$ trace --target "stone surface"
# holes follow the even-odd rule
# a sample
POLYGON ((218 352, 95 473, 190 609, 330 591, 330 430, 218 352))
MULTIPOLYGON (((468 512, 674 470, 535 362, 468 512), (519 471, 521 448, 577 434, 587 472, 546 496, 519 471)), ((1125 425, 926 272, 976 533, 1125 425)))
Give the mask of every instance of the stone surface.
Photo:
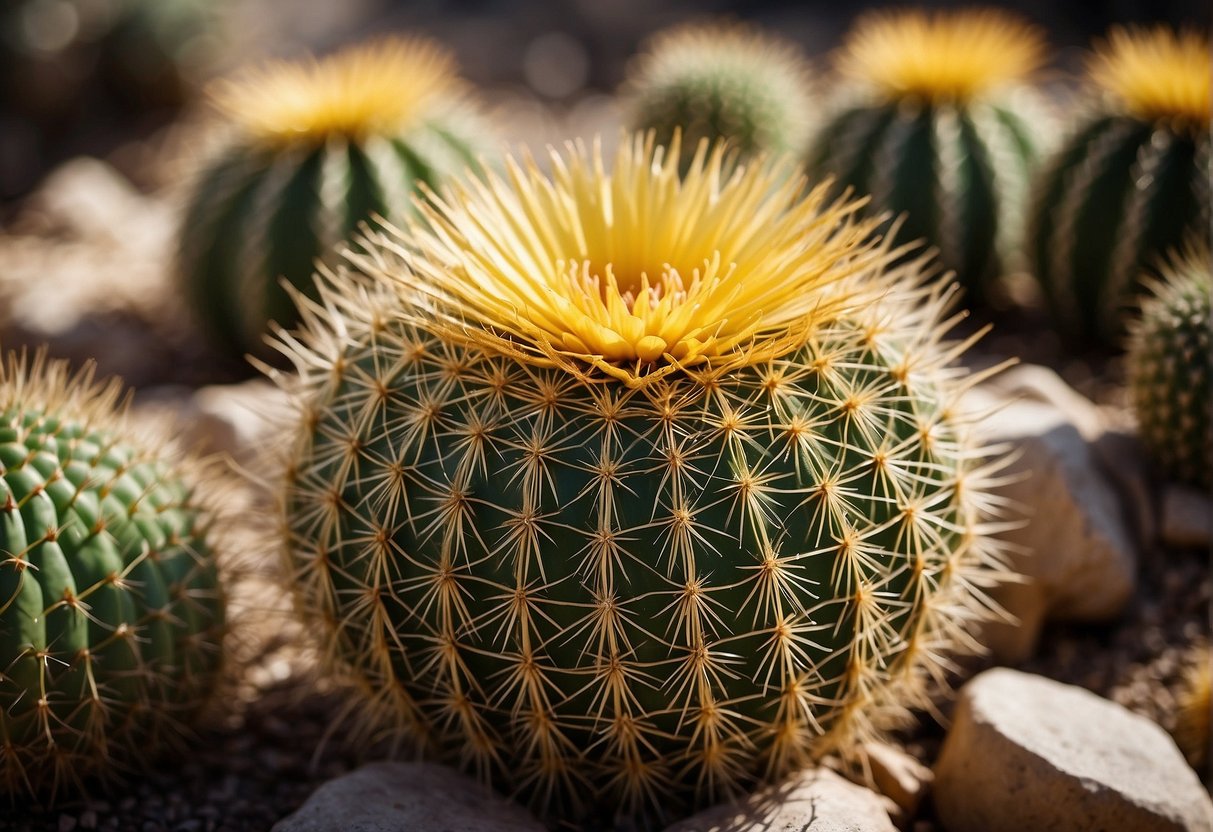
POLYGON ((1105 420, 1098 406, 1072 388, 1055 372, 1049 368, 1033 364, 1019 364, 992 378, 988 385, 1008 399, 1032 401, 1050 406, 1061 412, 1070 421, 1088 441, 1096 438, 1106 429, 1105 420))
POLYGON ((1149 465, 1140 441, 1133 428, 1114 428, 1103 432, 1090 443, 1102 469, 1107 475, 1109 481, 1118 491, 1140 551, 1147 551, 1154 543, 1158 534, 1159 514, 1157 488, 1151 477, 1149 465))
POLYGON ((1029 829, 1112 830, 1119 832, 1213 831, 1213 803, 1169 736, 1158 725, 1088 691, 1018 671, 999 668, 983 672, 962 689, 950 729, 935 769, 934 802, 940 820, 947 832, 1009 832, 1029 829))
MULTIPOLYGON (((1068 412, 1046 402, 1028 398, 1008 398, 1002 390, 979 387, 968 394, 963 406, 980 415, 976 429, 986 443, 1005 446, 1015 455, 996 493, 1006 504, 1007 520, 1020 522, 1000 533, 1009 546, 1010 566, 1027 580, 1005 584, 994 592, 994 599, 1017 620, 1014 624, 995 623, 986 627, 982 637, 998 662, 1018 663, 1032 654, 1044 619, 1091 621, 1109 620, 1119 614, 1132 594, 1136 583, 1137 551, 1118 492, 1111 485, 1082 431, 1068 412)), ((1071 400, 1068 410, 1080 410, 1071 400)))
POLYGON ((1180 547, 1209 547, 1213 541, 1213 501, 1208 494, 1188 487, 1169 485, 1163 492, 1160 529, 1161 540, 1168 545, 1180 547))
POLYGON ((883 743, 871 742, 863 744, 874 785, 879 792, 894 802, 901 817, 912 818, 916 815, 923 798, 933 780, 933 772, 905 751, 883 743))
POLYGON ((425 763, 380 762, 371 764, 322 785, 300 809, 274 826, 273 832, 470 832, 543 832, 544 827, 524 809, 503 799, 476 782, 447 767, 425 763))
POLYGON ((669 827, 665 832, 803 832, 896 832, 883 805, 881 795, 849 781, 828 769, 808 769, 781 783, 758 792, 743 801, 713 807, 669 827))

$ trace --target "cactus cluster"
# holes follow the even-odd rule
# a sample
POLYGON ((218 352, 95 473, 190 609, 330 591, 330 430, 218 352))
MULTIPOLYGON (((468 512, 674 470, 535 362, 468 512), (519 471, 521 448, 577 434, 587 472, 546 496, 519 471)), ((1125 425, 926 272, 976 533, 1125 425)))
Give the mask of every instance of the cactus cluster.
POLYGON ((725 171, 725 149, 699 150, 681 177, 677 144, 667 152, 637 136, 610 161, 578 145, 551 159, 551 181, 532 165, 511 165, 509 177, 461 184, 412 223, 404 246, 389 228, 363 244, 310 308, 306 330, 282 345, 300 370, 286 384, 301 405, 297 444, 289 454, 283 500, 285 548, 303 612, 324 626, 332 668, 356 680, 368 729, 417 738, 425 752, 481 774, 557 821, 624 816, 654 819, 722 798, 832 751, 853 759, 862 741, 925 702, 926 682, 949 652, 967 648, 967 623, 985 613, 983 588, 996 577, 997 545, 986 534, 994 505, 985 489, 990 466, 954 405, 964 383, 943 341, 947 290, 926 280, 922 260, 892 265, 897 252, 869 241, 875 221, 857 219, 855 203, 829 203, 821 186, 800 200, 803 181, 763 166, 725 171))
POLYGON ((795 47, 750 25, 710 23, 686 25, 658 33, 630 64, 623 92, 633 129, 654 130, 658 143, 668 146, 677 132, 681 134, 685 169, 700 141, 727 139, 741 156, 800 154, 807 138, 813 101, 808 91, 810 72, 795 47))
POLYGON ((166 448, 148 442, 125 425, 117 406, 120 384, 94 384, 90 370, 71 377, 65 364, 9 355, 0 368, 0 793, 50 795, 93 778, 112 779, 144 761, 177 746, 218 684, 225 615, 217 570, 208 545, 209 509, 197 493, 199 473, 166 448))
POLYGON ((1088 112, 1077 119, 1069 137, 1047 163, 1034 187, 1029 252, 1059 327, 1076 343, 1112 345, 1123 336, 1126 311, 1140 295, 1159 257, 1194 233, 1208 234, 1210 218, 1210 53, 1205 36, 1192 32, 1176 33, 1162 27, 1149 30, 1113 29, 1108 40, 1089 56, 1088 112))
POLYGON ((986 299, 998 278, 1018 267, 1012 255, 1044 124, 1044 112, 1024 82, 1044 59, 1044 41, 1036 30, 1010 14, 986 9, 927 13, 913 10, 871 13, 861 18, 845 42, 837 61, 840 80, 829 113, 818 128, 806 161, 812 176, 835 176, 838 186, 871 197, 871 211, 905 216, 897 237, 904 242, 920 240, 938 249, 941 263, 956 274, 972 304, 986 299))
POLYGON ((1142 302, 1140 317, 1131 325, 1127 362, 1132 403, 1138 419, 1140 436, 1150 455, 1170 478, 1208 490, 1213 487, 1213 319, 1209 316, 1213 288, 1213 262, 1207 242, 1190 245, 1182 254, 1173 255, 1152 285, 1153 293, 1142 302))
POLYGON ((234 138, 206 164, 197 179, 182 225, 178 268, 191 304, 216 341, 234 353, 264 353, 263 337, 269 320, 288 327, 295 322, 295 306, 281 280, 310 296, 316 261, 330 258, 337 245, 354 235, 360 224, 378 215, 399 219, 411 212, 414 192, 423 185, 438 188, 444 178, 476 165, 483 129, 455 72, 453 56, 435 43, 417 38, 393 38, 350 47, 318 61, 275 63, 216 87, 214 99, 233 124, 234 138))

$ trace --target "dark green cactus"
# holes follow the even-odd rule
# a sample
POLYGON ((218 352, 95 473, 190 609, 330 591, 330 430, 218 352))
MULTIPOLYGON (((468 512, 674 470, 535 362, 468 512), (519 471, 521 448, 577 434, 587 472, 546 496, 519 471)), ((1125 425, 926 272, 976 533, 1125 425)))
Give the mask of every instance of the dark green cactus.
POLYGON ((920 241, 939 250, 939 262, 965 286, 967 303, 981 304, 1000 277, 1021 267, 1015 253, 1029 180, 1046 126, 1045 112, 1023 82, 1039 62, 1044 49, 1036 31, 1002 12, 970 11, 937 13, 930 17, 915 11, 874 14, 861 20, 849 37, 838 64, 842 77, 829 114, 819 125, 806 162, 812 175, 836 177, 838 189, 851 188, 857 196, 871 195, 870 212, 905 217, 896 238, 898 242, 920 241))
POLYGON ((1140 318, 1131 325, 1127 360, 1132 400, 1137 415, 1140 435, 1152 458, 1170 478, 1208 490, 1213 487, 1213 325, 1210 315, 1210 295, 1213 291, 1213 263, 1206 243, 1170 260, 1151 296, 1142 301, 1140 318))
POLYGON ((483 128, 467 103, 450 54, 428 40, 386 40, 348 49, 317 62, 278 64, 217 89, 217 100, 234 122, 237 136, 207 164, 198 178, 181 228, 179 269, 192 304, 217 341, 235 353, 264 351, 262 341, 269 320, 288 327, 295 321, 295 306, 280 278, 307 295, 312 293, 312 277, 317 260, 331 259, 333 250, 376 214, 399 220, 411 212, 414 192, 423 185, 437 189, 446 177, 477 165, 477 149, 484 144, 483 128))
POLYGON ((196 495, 194 477, 172 453, 134 435, 115 410, 120 384, 94 385, 89 371, 70 378, 65 365, 10 356, 0 368, 0 790, 12 797, 52 796, 92 778, 112 779, 181 744, 191 723, 217 686, 225 612, 215 563, 208 547, 208 511, 196 495))
POLYGON ((1109 43, 1091 57, 1091 83, 1085 93, 1087 111, 1072 130, 1069 138, 1044 166, 1034 186, 1029 241, 1033 269, 1044 290, 1057 325, 1075 346, 1117 344, 1123 335, 1127 315, 1162 255, 1198 229, 1207 234, 1210 220, 1210 54, 1205 39, 1191 32, 1178 37, 1164 28, 1145 32, 1114 30, 1109 43))
POLYGON ((623 95, 629 109, 631 127, 642 130, 654 130, 658 144, 669 145, 676 132, 681 132, 684 168, 701 140, 727 139, 743 156, 802 153, 812 106, 807 65, 792 45, 751 27, 738 24, 692 24, 659 33, 630 65, 623 95))
POLYGON ((681 178, 677 145, 666 159, 649 141, 624 144, 612 163, 581 148, 552 160, 552 181, 533 166, 512 167, 510 179, 460 186, 398 245, 387 231, 328 286, 305 331, 285 344, 302 375, 287 382, 303 407, 282 493, 288 556, 303 613, 320 627, 335 672, 352 676, 369 699, 356 708, 374 733, 418 738, 426 752, 474 771, 529 800, 553 822, 666 817, 724 797, 833 751, 853 759, 862 742, 921 704, 940 656, 970 647, 965 628, 981 611, 997 548, 988 535, 988 469, 955 402, 963 387, 942 341, 947 297, 924 283, 922 261, 891 267, 892 253, 869 242, 874 223, 854 221, 855 205, 826 203, 822 187, 800 200, 804 183, 761 165, 723 173, 725 150, 697 155, 681 178))

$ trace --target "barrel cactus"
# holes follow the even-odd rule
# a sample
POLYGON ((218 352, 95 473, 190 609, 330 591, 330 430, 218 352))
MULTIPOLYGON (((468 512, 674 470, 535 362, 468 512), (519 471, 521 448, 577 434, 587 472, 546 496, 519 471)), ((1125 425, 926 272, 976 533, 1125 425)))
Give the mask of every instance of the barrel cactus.
POLYGON ((742 155, 802 153, 812 107, 807 64, 793 45, 745 24, 687 24, 656 35, 630 64, 623 92, 634 128, 655 131, 657 141, 668 146, 677 131, 682 134, 683 164, 688 164, 700 140, 728 139, 742 155))
POLYGON ((909 10, 870 13, 862 17, 847 38, 837 60, 839 80, 831 114, 821 121, 806 162, 812 174, 836 176, 839 188, 848 187, 860 195, 871 195, 870 211, 905 216, 897 240, 905 242, 920 240, 938 249, 941 263, 955 273, 973 304, 986 300, 1000 277, 1021 267, 1014 257, 1030 177, 1046 125, 1045 112, 1027 82, 1044 57, 1044 44, 1038 31, 1009 13, 991 10, 938 11, 931 13, 909 10))
POLYGON ((259 352, 268 320, 287 326, 295 321, 295 307, 280 279, 309 296, 316 259, 322 259, 373 215, 401 218, 412 210, 412 193, 422 184, 437 188, 445 177, 474 165, 482 130, 454 71, 454 58, 436 43, 416 38, 393 38, 347 48, 319 61, 275 63, 218 85, 213 98, 232 123, 235 136, 204 167, 196 182, 181 229, 179 267, 189 299, 217 341, 236 353, 259 352))
POLYGON ((1182 254, 1173 256, 1163 268, 1161 280, 1153 282, 1154 294, 1142 301, 1140 318, 1131 326, 1127 361, 1132 401, 1138 418, 1140 435, 1152 458, 1170 478, 1208 490, 1213 487, 1213 320, 1210 316, 1210 296, 1213 291, 1213 263, 1207 243, 1191 246, 1182 254))
POLYGON ((119 383, 95 384, 89 371, 70 376, 65 364, 10 355, 0 367, 0 790, 12 798, 53 796, 93 779, 110 780, 179 745, 219 681, 225 610, 215 563, 208 546, 211 511, 198 495, 199 473, 172 452, 126 426, 116 405, 121 389, 119 383))
POLYGON ((1165 28, 1115 30, 1089 57, 1089 81, 1085 95, 1087 109, 1068 139, 1043 168, 1034 189, 1029 248, 1035 274, 1041 282, 1057 323, 1075 345, 1113 346, 1123 335, 1126 308, 1132 307, 1162 254, 1198 230, 1207 234, 1210 220, 1210 53, 1205 36, 1192 32, 1177 34, 1165 28))
POLYGON ((679 147, 658 147, 650 136, 623 142, 612 163, 579 144, 552 156, 550 180, 531 162, 511 163, 508 175, 456 185, 400 238, 383 230, 324 288, 303 332, 283 340, 300 373, 286 382, 302 406, 282 492, 286 549, 303 612, 324 631, 334 671, 350 674, 368 699, 356 709, 376 732, 416 737, 425 752, 473 770, 559 822, 619 815, 648 822, 723 797, 832 751, 854 760, 860 741, 907 716, 950 651, 970 648, 967 625, 986 610, 984 589, 997 575, 998 548, 986 533, 995 505, 984 487, 994 463, 970 440, 964 410, 954 407, 964 376, 942 342, 947 290, 925 279, 922 260, 892 265, 896 252, 870 240, 875 221, 856 219, 856 203, 829 202, 825 192, 762 161, 731 167, 724 147, 703 145, 680 176, 679 147))

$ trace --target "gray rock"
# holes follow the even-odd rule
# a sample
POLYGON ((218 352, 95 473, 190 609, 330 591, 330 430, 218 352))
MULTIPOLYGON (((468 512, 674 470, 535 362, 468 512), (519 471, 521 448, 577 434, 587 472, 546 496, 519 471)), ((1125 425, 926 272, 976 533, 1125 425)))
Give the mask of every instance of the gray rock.
POLYGON ((1158 533, 1159 513, 1156 489, 1150 474, 1150 467, 1140 441, 1133 428, 1123 429, 1108 429, 1090 443, 1102 469, 1107 475, 1108 479, 1119 492, 1122 504, 1127 508, 1128 517, 1135 532, 1139 551, 1147 551, 1154 543, 1158 533))
MULTIPOLYGON (((963 406, 982 416, 976 425, 980 437, 991 445, 1005 445, 1015 455, 997 495, 1007 502, 1009 519, 1018 514, 1022 522, 1000 534, 1009 547, 1011 568, 1025 578, 1022 582, 1005 584, 994 592, 994 599, 1016 619, 1015 623, 988 625, 982 637, 998 662, 1018 663, 1032 654, 1044 619, 1102 621, 1119 615, 1136 586, 1137 551, 1119 496, 1100 467, 1090 445, 1071 415, 1050 403, 1028 399, 1008 399, 996 389, 978 388, 969 393, 963 406)), ((1067 408, 1077 409, 1072 400, 1067 408)))
POLYGON ((1169 736, 1156 724, 1086 690, 1022 672, 999 668, 982 673, 962 689, 952 724, 935 769, 934 800, 940 821, 948 832, 1008 832, 1028 829, 1113 830, 1120 832, 1213 831, 1213 802, 1169 736))
POLYGON ((1213 501, 1208 494, 1194 489, 1170 484, 1164 491, 1162 501, 1160 537, 1165 544, 1178 547, 1209 547, 1213 540, 1213 501))
POLYGON ((803 832, 896 832, 883 805, 881 795, 850 782, 828 769, 808 769, 775 786, 764 789, 742 801, 713 807, 669 827, 665 832, 803 832))
POLYGON ((300 809, 274 826, 273 832, 463 832, 543 832, 544 827, 522 807, 508 802, 478 783, 444 766, 425 763, 382 762, 370 764, 321 786, 300 809))

